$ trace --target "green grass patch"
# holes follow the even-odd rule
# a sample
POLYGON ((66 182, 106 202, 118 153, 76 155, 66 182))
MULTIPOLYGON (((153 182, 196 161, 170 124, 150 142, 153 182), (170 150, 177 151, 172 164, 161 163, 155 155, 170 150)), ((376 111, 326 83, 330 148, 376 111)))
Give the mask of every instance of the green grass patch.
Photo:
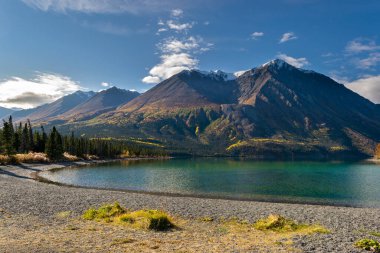
POLYGON ((380 237, 380 232, 371 232, 368 234, 378 237, 380 237))
POLYGON ((112 222, 120 224, 130 225, 137 228, 148 229, 152 230, 161 231, 167 230, 175 227, 170 218, 165 212, 157 210, 147 210, 129 211, 128 209, 121 207, 119 203, 115 202, 114 204, 110 205, 104 205, 97 209, 91 208, 85 211, 81 218, 87 220, 91 220, 108 222, 112 222))
POLYGON ((378 241, 371 239, 362 239, 358 241, 354 244, 354 245, 359 248, 369 251, 376 252, 376 253, 380 252, 380 243, 378 241))
POLYGON ((309 234, 318 233, 330 233, 330 231, 322 226, 318 225, 316 225, 300 224, 292 220, 288 219, 285 218, 279 215, 269 215, 267 218, 261 219, 254 223, 254 228, 258 230, 264 231, 285 232, 294 232, 296 231, 305 233, 309 234))
POLYGON ((115 204, 108 205, 104 205, 97 209, 91 208, 85 211, 83 215, 82 216, 83 219, 88 220, 93 220, 111 222, 113 218, 114 218, 127 212, 126 208, 122 208, 118 202, 113 203, 115 204))

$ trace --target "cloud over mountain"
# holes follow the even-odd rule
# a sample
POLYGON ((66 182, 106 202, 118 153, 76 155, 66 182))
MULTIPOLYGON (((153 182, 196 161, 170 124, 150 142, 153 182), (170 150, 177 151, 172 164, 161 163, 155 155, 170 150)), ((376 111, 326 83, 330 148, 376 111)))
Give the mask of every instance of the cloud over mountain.
POLYGON ((213 44, 205 42, 201 36, 195 36, 189 35, 190 30, 195 22, 181 22, 183 14, 182 10, 177 9, 171 12, 171 19, 165 22, 161 20, 157 23, 159 27, 158 34, 165 32, 173 32, 169 36, 162 39, 157 45, 157 47, 160 53, 160 62, 150 69, 149 74, 141 80, 145 83, 151 83, 153 84, 158 83, 184 70, 192 69, 197 67, 199 61, 195 56, 209 50, 213 44))
POLYGON ((18 77, 12 77, 0 82, 0 105, 9 108, 13 107, 24 108, 29 108, 53 101, 63 96, 81 89, 79 83, 74 81, 69 77, 57 74, 43 73, 38 73, 34 78, 29 80, 18 77))

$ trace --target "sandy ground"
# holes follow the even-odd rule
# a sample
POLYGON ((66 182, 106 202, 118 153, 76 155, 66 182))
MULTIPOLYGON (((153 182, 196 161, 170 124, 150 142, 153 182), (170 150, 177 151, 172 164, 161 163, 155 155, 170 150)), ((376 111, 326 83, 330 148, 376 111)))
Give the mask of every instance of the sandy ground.
POLYGON ((32 179, 32 174, 38 171, 78 164, 30 165, 17 166, 0 166, 0 252, 365 252, 354 247, 353 243, 358 239, 367 238, 377 239, 371 233, 380 231, 380 209, 304 205, 300 204, 266 203, 262 202, 163 196, 138 193, 121 192, 60 186, 38 182, 32 179), (157 232, 133 229, 128 227, 82 220, 80 216, 86 209, 115 201, 131 209, 161 209, 172 215, 179 228, 166 232, 157 232), (331 230, 331 234, 322 234, 306 235, 301 233, 281 234, 271 232, 266 233, 253 229, 251 225, 245 225, 222 221, 235 217, 251 223, 270 214, 279 214, 303 223, 320 224, 331 230), (213 222, 203 222, 202 217, 213 217, 213 222))

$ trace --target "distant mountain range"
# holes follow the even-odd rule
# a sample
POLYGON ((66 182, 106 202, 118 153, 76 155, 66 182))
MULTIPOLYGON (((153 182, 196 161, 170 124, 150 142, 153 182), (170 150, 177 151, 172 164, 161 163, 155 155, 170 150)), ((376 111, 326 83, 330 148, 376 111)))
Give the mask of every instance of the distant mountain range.
MULTIPOLYGON (((326 76, 315 72, 294 67, 281 60, 274 60, 236 76, 222 72, 182 71, 157 85, 143 94, 113 88, 96 94, 83 93, 81 103, 75 98, 72 107, 68 106, 58 106, 52 109, 52 105, 33 109, 32 113, 26 115, 21 111, 16 113, 48 125, 57 124, 62 132, 74 130, 92 136, 111 136, 133 140, 155 147, 159 146, 173 153, 205 155, 217 155, 250 156, 266 158, 313 158, 358 157, 372 156, 376 143, 380 141, 380 107, 362 97, 326 76)), ((79 96, 75 93, 60 99, 65 100, 70 96, 79 96)))
POLYGON ((45 104, 35 108, 16 111, 13 111, 12 116, 14 121, 24 121, 28 119, 35 123, 42 124, 58 124, 68 122, 76 122, 87 119, 90 119, 102 113, 112 110, 114 110, 119 106, 128 102, 139 95, 140 93, 121 89, 113 87, 99 92, 87 91, 89 92, 80 91, 67 95, 51 103, 45 104))
POLYGON ((15 110, 2 107, 0 107, 0 118, 2 118, 8 116, 14 112, 17 110, 15 110))

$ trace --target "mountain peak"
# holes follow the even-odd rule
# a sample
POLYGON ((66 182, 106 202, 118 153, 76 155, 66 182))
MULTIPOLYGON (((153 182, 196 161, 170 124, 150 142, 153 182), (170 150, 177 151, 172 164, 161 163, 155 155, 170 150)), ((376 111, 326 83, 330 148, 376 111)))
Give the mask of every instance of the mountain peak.
POLYGON ((221 70, 201 71, 203 70, 194 69, 190 69, 192 70, 184 70, 181 72, 180 73, 188 75, 191 75, 192 73, 196 73, 201 75, 207 77, 220 81, 229 81, 234 80, 238 77, 236 74, 232 73, 225 72, 221 70))
POLYGON ((281 59, 277 59, 279 58, 272 60, 262 65, 261 66, 261 67, 272 66, 278 68, 278 69, 283 68, 287 68, 289 67, 296 68, 296 67, 281 59))

